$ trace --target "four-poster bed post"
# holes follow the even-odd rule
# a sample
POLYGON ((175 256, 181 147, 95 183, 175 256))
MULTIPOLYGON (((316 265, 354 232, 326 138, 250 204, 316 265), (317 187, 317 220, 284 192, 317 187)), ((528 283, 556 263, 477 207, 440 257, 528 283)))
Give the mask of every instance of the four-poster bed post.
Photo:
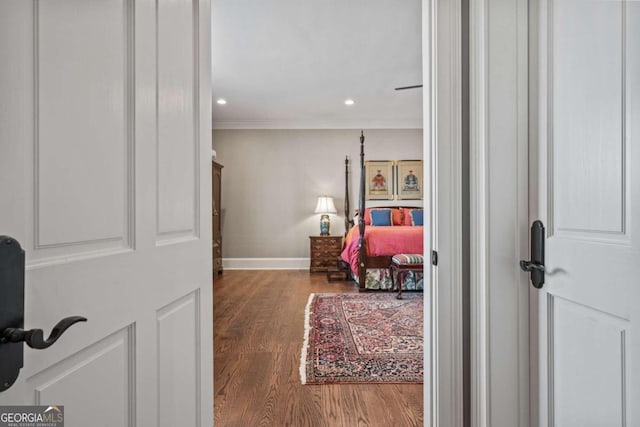
POLYGON ((353 224, 354 226, 354 222, 350 216, 350 205, 349 182, 349 158, 347 155, 345 158, 345 203, 344 207, 345 219, 345 237, 353 224))
POLYGON ((365 288, 366 278, 366 261, 367 254, 366 241, 364 236, 365 230, 365 220, 364 216, 365 212, 365 205, 366 179, 364 155, 364 142, 365 138, 362 130, 361 132, 360 141, 360 163, 361 171, 360 182, 359 205, 358 221, 359 229, 359 253, 358 270, 359 288, 361 289, 365 288))

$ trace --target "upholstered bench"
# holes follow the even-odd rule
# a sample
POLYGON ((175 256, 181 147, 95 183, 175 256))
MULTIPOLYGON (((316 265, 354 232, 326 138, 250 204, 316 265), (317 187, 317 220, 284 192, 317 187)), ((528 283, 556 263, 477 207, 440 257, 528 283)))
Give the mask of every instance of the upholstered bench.
POLYGON ((396 280, 397 282, 398 294, 396 298, 398 299, 402 299, 402 282, 401 277, 405 277, 409 271, 423 271, 424 258, 422 254, 397 254, 392 257, 390 268, 391 283, 392 282, 391 290, 393 291, 396 286, 396 280))

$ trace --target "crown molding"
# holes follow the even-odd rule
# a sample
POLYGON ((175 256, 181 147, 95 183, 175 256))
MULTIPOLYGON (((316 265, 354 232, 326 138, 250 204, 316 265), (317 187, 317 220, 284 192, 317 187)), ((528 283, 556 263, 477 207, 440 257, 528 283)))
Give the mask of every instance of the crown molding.
POLYGON ((233 121, 213 120, 213 130, 252 129, 423 129, 422 118, 417 119, 397 120, 287 120, 261 121, 257 120, 237 121, 233 121))

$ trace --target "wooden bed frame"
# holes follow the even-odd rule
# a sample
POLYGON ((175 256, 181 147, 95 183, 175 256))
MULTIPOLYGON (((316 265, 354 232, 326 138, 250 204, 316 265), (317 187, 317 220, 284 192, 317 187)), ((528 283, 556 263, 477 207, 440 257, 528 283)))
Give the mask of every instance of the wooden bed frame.
MULTIPOLYGON (((360 143, 360 183, 358 217, 359 234, 358 249, 358 283, 360 292, 366 290, 366 269, 390 269, 392 262, 392 256, 369 256, 366 251, 365 226, 364 214, 365 210, 366 174, 364 156, 364 134, 361 130, 360 143)), ((349 158, 348 155, 345 159, 345 237, 348 232, 355 224, 353 219, 351 219, 349 185, 349 158)), ((349 276, 353 276, 349 264, 339 257, 338 262, 338 270, 348 273, 349 276)), ((385 205, 384 208, 395 209, 399 208, 410 209, 416 208, 416 206, 407 206, 385 205)))
MULTIPOLYGON (((365 221, 364 217, 365 207, 366 179, 366 174, 364 156, 364 142, 365 138, 362 130, 360 140, 360 180, 359 203, 358 217, 359 235, 359 240, 358 247, 359 251, 358 268, 358 284, 361 291, 366 289, 366 269, 384 268, 389 269, 391 265, 392 256, 368 256, 366 249, 365 228, 365 221)), ((347 230, 354 225, 354 221, 349 219, 349 190, 348 167, 348 157, 345 161, 346 170, 345 219, 345 226, 347 230)), ((406 208, 403 206, 383 206, 386 208, 397 208, 401 207, 406 208)))

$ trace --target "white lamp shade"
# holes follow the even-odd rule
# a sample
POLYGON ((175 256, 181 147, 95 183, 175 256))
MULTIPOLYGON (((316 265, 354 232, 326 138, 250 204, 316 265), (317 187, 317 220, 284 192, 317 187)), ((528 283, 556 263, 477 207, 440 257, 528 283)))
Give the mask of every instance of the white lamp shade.
POLYGON ((327 214, 336 214, 337 212, 334 202, 333 197, 328 197, 322 196, 318 198, 317 205, 314 213, 327 214))

